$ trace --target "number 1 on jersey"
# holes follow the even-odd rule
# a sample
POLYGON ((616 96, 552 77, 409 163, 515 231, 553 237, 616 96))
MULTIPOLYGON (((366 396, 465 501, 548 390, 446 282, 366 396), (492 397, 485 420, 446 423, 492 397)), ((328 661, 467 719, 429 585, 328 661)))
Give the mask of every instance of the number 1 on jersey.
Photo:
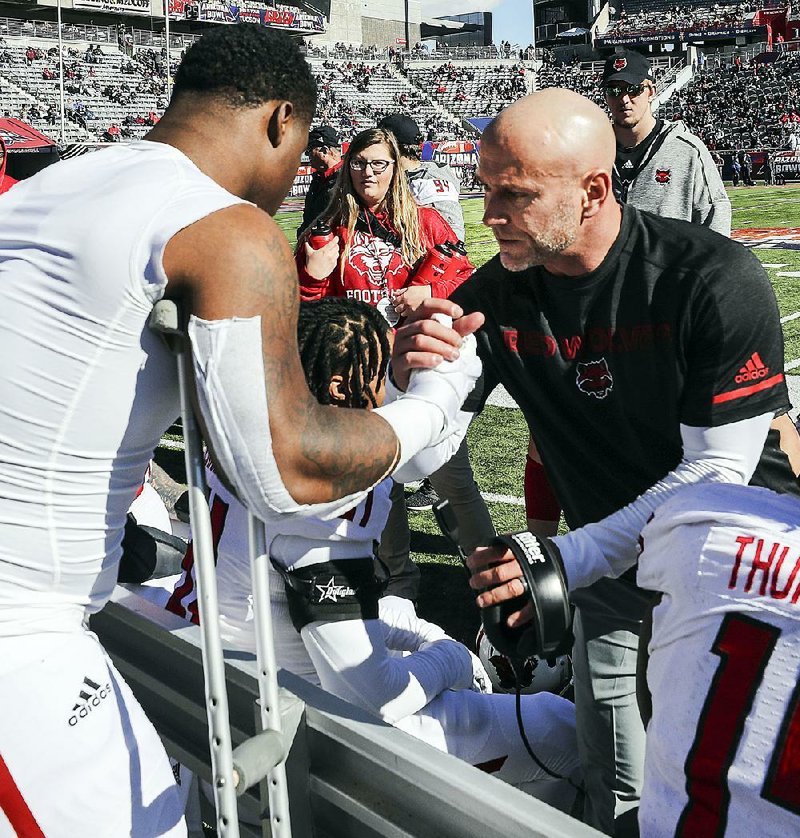
MULTIPOLYGON (((730 797, 727 777, 766 668, 781 632, 776 626, 739 614, 727 614, 724 619, 710 651, 721 659, 701 712, 695 739, 685 762, 686 788, 689 800, 683 811, 676 830, 676 836, 722 836, 726 829, 730 797)), ((780 730, 761 795, 764 799, 795 812, 800 812, 800 685, 794 692, 780 730)))

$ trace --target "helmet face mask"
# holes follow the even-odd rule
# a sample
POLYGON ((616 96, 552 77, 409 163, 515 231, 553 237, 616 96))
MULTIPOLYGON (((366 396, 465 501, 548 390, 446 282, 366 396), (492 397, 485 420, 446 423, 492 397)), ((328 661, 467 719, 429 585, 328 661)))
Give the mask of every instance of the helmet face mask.
MULTIPOLYGON (((520 694, 533 694, 546 691, 561 695, 565 692, 572 682, 572 665, 568 654, 548 660, 534 656, 527 659, 524 664, 520 679, 520 694)), ((495 649, 481 628, 478 633, 476 644, 478 656, 492 682, 493 692, 500 693, 515 693, 517 684, 515 675, 509 658, 495 649)))

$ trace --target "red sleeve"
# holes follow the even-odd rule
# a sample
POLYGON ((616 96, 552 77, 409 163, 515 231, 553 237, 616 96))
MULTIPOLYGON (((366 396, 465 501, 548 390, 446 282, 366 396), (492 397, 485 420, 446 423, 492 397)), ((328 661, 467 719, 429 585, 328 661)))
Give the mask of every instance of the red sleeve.
MULTIPOLYGON (((441 243, 458 241, 458 237, 442 216, 434 209, 426 207, 418 208, 423 241, 428 248, 441 243)), ((448 298, 452 292, 471 276, 475 269, 469 260, 465 258, 460 265, 456 273, 452 278, 430 284, 432 297, 439 298, 448 298)), ((409 284, 414 285, 413 279, 409 284)))
POLYGON ((19 181, 13 178, 9 175, 5 174, 5 175, 0 176, 0 195, 6 192, 19 181))
POLYGON ((560 518, 561 507, 555 495, 542 465, 527 455, 524 479, 524 488, 526 515, 527 519, 558 522, 560 518))

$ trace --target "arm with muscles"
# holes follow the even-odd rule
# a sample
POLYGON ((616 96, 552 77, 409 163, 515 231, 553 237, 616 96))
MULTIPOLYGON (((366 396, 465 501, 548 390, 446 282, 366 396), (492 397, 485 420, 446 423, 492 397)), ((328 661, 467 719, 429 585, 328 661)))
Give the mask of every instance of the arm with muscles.
MULTIPOLYGON (((188 313, 198 409, 212 454, 228 481, 247 507, 265 521, 283 513, 332 517, 353 505, 362 494, 417 452, 445 437, 451 422, 476 377, 467 369, 458 374, 445 362, 439 371, 425 368, 420 383, 412 379, 407 392, 388 413, 346 411, 316 403, 306 386, 297 348, 297 279, 288 243, 273 219, 251 206, 239 205, 214 213, 182 230, 167 243, 162 263, 169 280, 167 295, 180 302, 188 313), (397 427, 395 423, 416 425, 413 434, 397 427)), ((437 310, 458 316, 461 310, 446 301, 437 301, 411 326, 404 356, 396 355, 396 366, 406 382, 413 367, 432 367, 458 356, 461 334, 424 317, 437 310)), ((466 333, 480 326, 481 317, 462 318, 457 327, 466 333)))
MULTIPOLYGON (((638 536, 654 510, 683 487, 702 482, 722 482, 746 485, 755 471, 772 417, 770 413, 712 428, 700 428, 681 425, 684 455, 678 466, 629 505, 603 519, 551 540, 560 554, 569 591, 587 586, 605 576, 618 577, 636 563, 638 555, 638 536)), ((521 581, 522 573, 510 550, 500 555, 494 548, 480 548, 468 559, 473 575, 469 583, 476 589, 490 588, 479 595, 478 604, 482 607, 495 605, 526 593, 521 581)), ((513 626, 530 620, 530 603, 509 617, 508 624, 513 626)))

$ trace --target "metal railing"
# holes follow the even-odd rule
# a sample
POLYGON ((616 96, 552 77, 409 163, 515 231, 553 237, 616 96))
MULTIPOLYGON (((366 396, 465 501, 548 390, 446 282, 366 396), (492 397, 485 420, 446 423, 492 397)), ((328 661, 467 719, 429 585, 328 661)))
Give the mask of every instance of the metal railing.
MULTIPOLYGON (((599 833, 564 814, 453 757, 440 752, 282 669, 279 674, 283 718, 301 716, 286 765, 292 826, 296 836, 323 838, 427 838, 444 835, 453 838, 591 838, 599 833)), ((169 754, 206 780, 210 775, 205 704, 198 629, 119 586, 107 608, 92 618, 91 624, 159 733, 169 754)), ((258 691, 254 659, 245 653, 226 652, 226 669, 233 742, 237 744, 255 733, 258 691)), ((258 820, 261 805, 256 788, 239 797, 239 815, 258 820)), ((262 835, 260 828, 242 826, 241 835, 262 835)))
MULTIPOLYGON (((22 20, 11 18, 0 18, 0 36, 19 37, 25 37, 58 40, 58 24, 53 21, 40 21, 22 20)), ((100 26, 68 23, 62 25, 61 38, 66 41, 83 41, 102 44, 107 43, 117 44, 118 36, 116 26, 100 26)))

